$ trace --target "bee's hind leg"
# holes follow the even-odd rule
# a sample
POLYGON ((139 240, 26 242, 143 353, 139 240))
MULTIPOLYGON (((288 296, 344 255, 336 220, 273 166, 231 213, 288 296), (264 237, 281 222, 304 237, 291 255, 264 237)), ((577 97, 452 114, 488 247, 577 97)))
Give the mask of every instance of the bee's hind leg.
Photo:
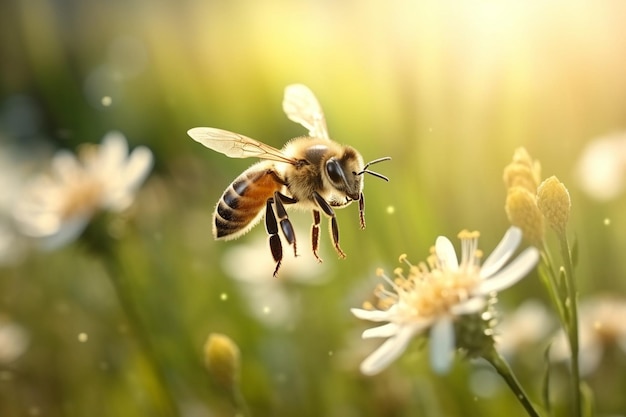
POLYGON ((269 198, 266 203, 265 224, 267 233, 269 234, 269 243, 272 255, 276 265, 273 276, 276 277, 283 258, 282 245, 278 232, 278 226, 272 206, 273 199, 269 198))
POLYGON ((294 256, 297 256, 296 242, 296 238, 294 229, 292 224, 288 217, 284 204, 295 204, 298 200, 284 195, 279 192, 274 192, 274 201, 276 205, 276 213, 280 220, 280 224, 283 234, 290 245, 293 245, 294 251, 294 256))
POLYGON ((295 204, 297 200, 275 191, 274 197, 267 200, 266 207, 265 223, 267 232, 270 235, 269 238, 270 247, 276 266, 273 276, 276 276, 281 264, 283 255, 282 248, 282 244, 278 234, 279 230, 276 215, 280 221, 280 228, 288 243, 294 247, 294 256, 297 256, 296 241, 295 232, 291 222, 288 217, 284 204, 295 204), (276 214, 274 211, 272 204, 276 204, 276 214))

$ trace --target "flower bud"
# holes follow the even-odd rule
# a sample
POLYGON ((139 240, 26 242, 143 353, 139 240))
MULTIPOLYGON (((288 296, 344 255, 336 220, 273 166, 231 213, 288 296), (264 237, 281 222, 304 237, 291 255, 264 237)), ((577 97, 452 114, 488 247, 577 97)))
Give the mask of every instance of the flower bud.
POLYGON ((231 392, 235 390, 238 383, 240 371, 240 352, 238 346, 226 335, 215 333, 209 335, 204 347, 204 358, 206 367, 218 385, 231 392))
POLYGON ((553 176, 542 182, 537 191, 537 206, 551 227, 559 234, 564 234, 571 209, 571 202, 568 190, 563 183, 559 181, 557 177, 553 176))
POLYGON ((538 184, 533 175, 531 169, 527 166, 516 163, 511 163, 504 168, 503 179, 507 189, 518 186, 523 188, 532 193, 536 192, 538 184))
POLYGON ((534 195, 526 189, 522 187, 514 187, 509 189, 506 200, 505 209, 509 220, 512 225, 519 227, 522 231, 525 238, 533 245, 539 246, 543 239, 544 235, 544 220, 542 214, 537 206, 536 199, 534 195))
POLYGON ((506 187, 509 189, 516 186, 520 186, 526 189, 530 192, 534 194, 541 180, 541 172, 539 161, 533 161, 524 147, 519 147, 514 153, 512 162, 504 168, 503 179, 506 187))

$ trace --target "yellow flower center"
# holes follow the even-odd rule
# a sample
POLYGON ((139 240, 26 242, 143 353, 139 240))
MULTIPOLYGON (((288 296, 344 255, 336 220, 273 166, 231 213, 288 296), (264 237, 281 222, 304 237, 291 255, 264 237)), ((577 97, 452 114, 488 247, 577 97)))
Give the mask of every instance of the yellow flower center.
POLYGON ((91 214, 97 210, 101 202, 104 187, 101 182, 88 175, 78 176, 66 185, 65 194, 62 198, 60 212, 62 219, 68 219, 79 214, 91 214))
MULTIPOLYGON (((458 269, 442 265, 433 250, 426 263, 412 265, 407 259, 405 254, 399 258, 410 267, 406 276, 402 268, 395 268, 393 280, 387 277, 382 269, 377 270, 377 274, 385 279, 392 287, 391 291, 381 284, 377 287, 374 294, 378 299, 377 307, 384 311, 396 305, 399 320, 404 321, 428 319, 449 313, 452 307, 469 299, 480 280, 480 269, 478 262, 483 253, 476 248, 478 233, 464 231, 459 236, 465 249, 458 269)), ((373 308, 372 304, 368 304, 365 308, 373 308)))

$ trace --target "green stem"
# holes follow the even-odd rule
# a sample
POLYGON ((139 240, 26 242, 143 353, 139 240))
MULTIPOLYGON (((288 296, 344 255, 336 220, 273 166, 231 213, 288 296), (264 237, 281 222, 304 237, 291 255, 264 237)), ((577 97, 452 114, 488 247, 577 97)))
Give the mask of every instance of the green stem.
POLYGON ((567 296, 565 307, 569 311, 567 326, 566 328, 568 336, 571 352, 571 359, 572 377, 574 400, 574 416, 581 417, 581 388, 579 358, 579 347, 577 299, 578 298, 571 255, 568 241, 566 235, 562 234, 559 239, 566 274, 565 281, 567 296))
POLYGON ((109 253, 108 256, 104 255, 102 259, 112 283, 118 300, 123 311, 139 344, 140 348, 146 359, 153 373, 160 392, 159 398, 162 402, 162 406, 167 416, 179 416, 179 411, 176 401, 168 386, 167 378, 165 372, 161 366, 154 348, 148 333, 142 323, 140 315, 132 299, 129 287, 125 281, 118 261, 114 254, 109 253))
POLYGON ((251 415, 245 399, 239 388, 236 386, 232 394, 233 399, 233 403, 238 412, 236 417, 250 417, 251 415))
POLYGON ((540 417, 540 413, 535 408, 531 402, 506 361, 495 349, 491 349, 491 351, 483 356, 496 370, 498 373, 505 381, 518 400, 525 409, 529 416, 534 417, 540 417))
POLYGON ((565 326, 567 322, 567 316, 568 312, 563 304, 563 300, 564 296, 561 290, 559 278, 553 267, 554 263, 551 253, 548 247, 547 247, 543 241, 540 248, 541 256, 542 266, 539 270, 541 278, 556 309, 562 324, 565 326))

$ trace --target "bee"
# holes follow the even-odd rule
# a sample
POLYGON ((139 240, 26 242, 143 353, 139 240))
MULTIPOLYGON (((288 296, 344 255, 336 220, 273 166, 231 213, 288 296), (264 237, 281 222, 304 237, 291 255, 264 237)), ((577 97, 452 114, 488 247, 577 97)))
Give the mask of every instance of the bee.
POLYGON ((313 254, 318 261, 322 261, 318 253, 321 217, 320 213, 324 213, 329 219, 330 235, 339 258, 346 256, 339 244, 339 230, 334 210, 348 206, 354 201, 358 201, 360 228, 365 229, 363 185, 363 174, 367 173, 387 181, 387 177, 368 169, 370 165, 392 159, 388 157, 376 159, 366 164, 358 151, 352 147, 332 141, 328 135, 325 118, 318 100, 309 88, 301 84, 286 86, 283 104, 283 109, 289 119, 308 129, 308 136, 297 137, 287 142, 281 150, 243 135, 220 129, 204 127, 191 128, 187 133, 190 137, 208 148, 232 158, 258 158, 262 160, 248 168, 227 187, 216 206, 213 218, 213 235, 215 239, 233 240, 250 231, 264 215, 271 253, 276 265, 273 275, 277 276, 283 257, 283 250, 279 230, 297 255, 295 232, 287 213, 286 207, 308 209, 312 211, 311 245, 313 254))

